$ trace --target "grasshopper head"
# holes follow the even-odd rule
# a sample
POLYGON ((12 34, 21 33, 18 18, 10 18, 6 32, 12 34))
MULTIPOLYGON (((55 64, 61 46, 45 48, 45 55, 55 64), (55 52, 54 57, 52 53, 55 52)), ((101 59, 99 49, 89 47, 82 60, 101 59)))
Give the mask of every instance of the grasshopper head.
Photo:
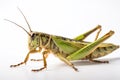
POLYGON ((32 35, 28 36, 28 46, 29 50, 34 50, 40 46, 40 40, 39 33, 37 32, 31 32, 31 34, 32 35))

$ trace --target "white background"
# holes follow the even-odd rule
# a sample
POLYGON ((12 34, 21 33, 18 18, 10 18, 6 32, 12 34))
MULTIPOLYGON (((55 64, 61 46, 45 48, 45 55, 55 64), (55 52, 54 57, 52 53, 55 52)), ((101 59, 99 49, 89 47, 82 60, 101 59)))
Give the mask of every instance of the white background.
MULTIPOLYGON (((108 60, 111 62, 108 64, 97 64, 85 61, 81 61, 74 63, 75 65, 79 70, 79 72, 76 72, 68 66, 52 55, 49 56, 47 60, 48 62, 48 66, 47 70, 44 70, 40 72, 31 72, 31 69, 35 68, 39 68, 42 67, 42 62, 34 62, 28 61, 27 65, 23 65, 19 67, 15 68, 12 68, 8 67, 12 64, 15 64, 20 62, 23 61, 28 51, 27 44, 27 34, 21 29, 15 25, 8 22, 3 19, 9 19, 19 24, 29 31, 27 26, 23 18, 23 17, 18 10, 17 7, 19 7, 23 12, 26 16, 30 24, 33 31, 45 32, 46 33, 58 35, 70 38, 74 38, 74 37, 87 31, 93 28, 98 24, 102 25, 102 31, 100 35, 101 36, 108 32, 109 30, 113 30, 115 31, 115 35, 114 35, 105 42, 110 42, 115 44, 120 45, 120 0, 0 0, 0 80, 97 80, 120 80, 120 49, 119 49, 115 51, 111 54, 101 59, 104 60, 108 60)), ((88 38, 86 40, 90 41, 94 41, 95 35, 95 33, 88 38)), ((30 58, 40 58, 38 53, 30 56, 30 58)))

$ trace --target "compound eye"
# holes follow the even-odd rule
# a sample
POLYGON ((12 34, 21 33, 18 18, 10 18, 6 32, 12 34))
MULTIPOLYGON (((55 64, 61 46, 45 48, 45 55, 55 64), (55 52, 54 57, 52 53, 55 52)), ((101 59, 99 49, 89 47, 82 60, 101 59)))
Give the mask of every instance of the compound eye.
POLYGON ((33 33, 31 36, 32 40, 34 39, 36 34, 33 33))
POLYGON ((33 40, 40 34, 36 33, 32 33, 31 36, 32 40, 33 40))

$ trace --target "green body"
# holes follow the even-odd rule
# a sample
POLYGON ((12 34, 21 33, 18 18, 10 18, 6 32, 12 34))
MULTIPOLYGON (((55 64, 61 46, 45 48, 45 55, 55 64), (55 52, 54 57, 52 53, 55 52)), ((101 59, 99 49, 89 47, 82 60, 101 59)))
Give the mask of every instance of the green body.
MULTIPOLYGON (((51 50, 52 53, 56 55, 58 53, 64 57, 67 58, 75 52, 81 49, 91 43, 92 42, 78 41, 80 40, 71 39, 59 36, 51 35, 44 33, 42 33, 36 32, 32 34, 34 35, 31 39, 31 37, 29 38, 30 42, 28 43, 29 45, 29 49, 32 50, 38 48, 36 47, 42 47, 40 48, 45 47, 43 48, 47 49, 51 50), (48 42, 49 38, 50 40, 49 45, 48 43, 48 42), (47 46, 44 45, 48 44, 47 46), (33 45, 35 46, 30 46, 33 45), (41 42, 41 46, 40 45, 41 42)), ((84 53, 82 57, 80 56, 76 59, 74 60, 87 59, 92 59, 101 57, 106 55, 117 49, 119 46, 109 43, 101 43, 93 52, 84 56, 84 53)), ((69 60, 73 60, 75 59, 69 58, 69 60)), ((78 56, 74 56, 75 58, 78 56)))

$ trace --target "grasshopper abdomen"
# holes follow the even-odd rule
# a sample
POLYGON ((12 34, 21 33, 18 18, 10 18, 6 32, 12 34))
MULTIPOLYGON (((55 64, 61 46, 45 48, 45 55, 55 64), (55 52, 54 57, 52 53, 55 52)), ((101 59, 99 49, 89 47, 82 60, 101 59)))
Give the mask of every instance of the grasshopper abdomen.
POLYGON ((119 48, 119 46, 117 45, 112 44, 108 43, 102 43, 96 50, 89 55, 82 59, 93 59, 102 57, 107 55, 111 53, 115 50, 119 48))

